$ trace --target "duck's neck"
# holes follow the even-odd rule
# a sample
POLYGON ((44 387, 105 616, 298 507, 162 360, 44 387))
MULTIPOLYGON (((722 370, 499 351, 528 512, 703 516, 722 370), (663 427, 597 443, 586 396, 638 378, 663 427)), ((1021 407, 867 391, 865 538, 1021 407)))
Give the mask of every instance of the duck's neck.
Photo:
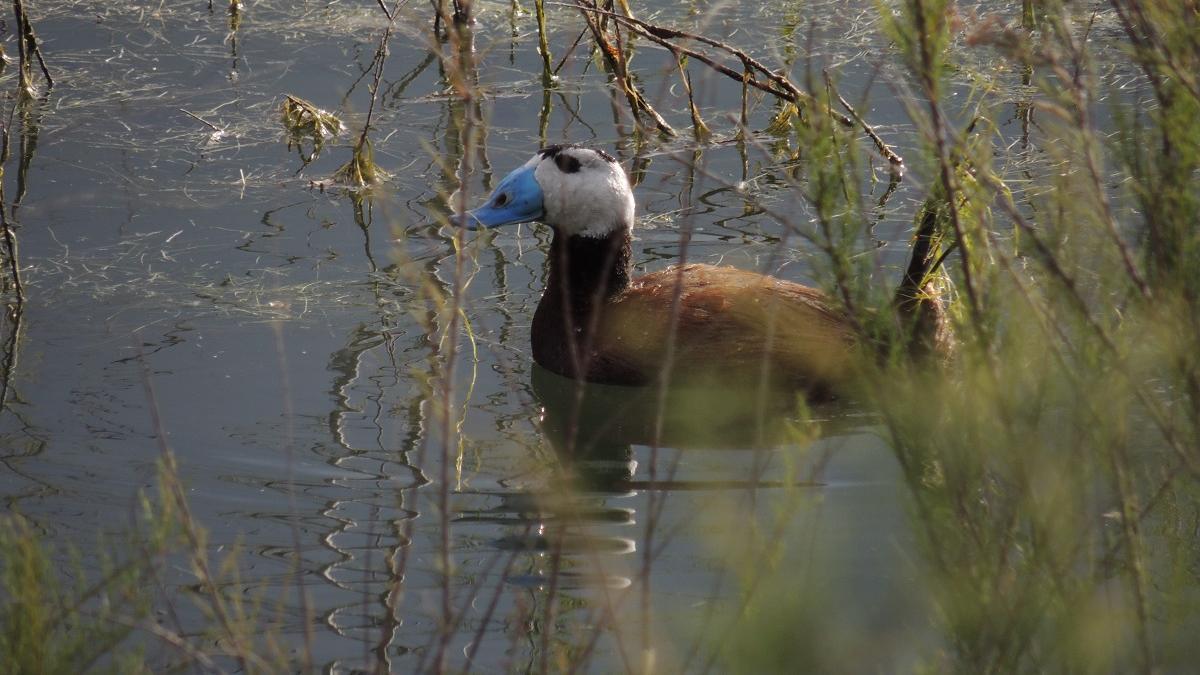
POLYGON ((586 350, 590 332, 601 320, 602 309, 607 301, 628 288, 631 276, 631 237, 628 229, 622 229, 604 237, 568 236, 556 227, 549 258, 550 271, 546 287, 535 314, 532 327, 534 358, 543 366, 562 374, 577 375, 575 362, 586 350))
POLYGON ((542 303, 552 299, 558 304, 569 308, 575 313, 588 311, 595 303, 604 301, 625 290, 629 285, 631 273, 631 238, 628 230, 619 230, 605 237, 568 236, 556 228, 551 248, 549 276, 542 303))

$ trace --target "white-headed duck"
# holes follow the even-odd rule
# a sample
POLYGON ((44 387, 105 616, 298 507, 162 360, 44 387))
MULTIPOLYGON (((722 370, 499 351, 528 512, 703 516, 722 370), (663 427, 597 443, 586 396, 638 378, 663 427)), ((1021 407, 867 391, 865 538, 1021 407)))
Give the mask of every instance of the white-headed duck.
POLYGON ((458 217, 457 222, 472 228, 540 221, 554 228, 548 281, 532 322, 532 348, 535 361, 548 370, 572 378, 610 384, 639 385, 654 382, 664 363, 672 362, 671 380, 704 381, 724 385, 757 383, 765 374, 773 385, 792 386, 819 393, 835 390, 848 379, 857 339, 849 320, 818 290, 773 277, 725 266, 687 264, 636 277, 632 276, 631 239, 635 207, 630 181, 615 159, 603 151, 574 145, 548 146, 502 180, 484 205, 458 217), (670 319, 675 311, 678 317, 673 336, 670 319))

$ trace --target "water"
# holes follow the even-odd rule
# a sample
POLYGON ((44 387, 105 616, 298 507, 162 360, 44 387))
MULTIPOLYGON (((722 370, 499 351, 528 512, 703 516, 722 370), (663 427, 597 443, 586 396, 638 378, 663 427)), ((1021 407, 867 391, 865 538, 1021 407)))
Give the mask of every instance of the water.
MULTIPOLYGON (((28 516, 48 541, 88 546, 134 527, 138 494, 155 491, 160 436, 176 455, 194 517, 207 531, 214 560, 232 554, 240 573, 222 577, 229 593, 263 600, 264 624, 301 650, 306 621, 295 568, 302 570, 316 665, 340 673, 385 660, 396 673, 434 665, 445 598, 462 622, 446 649, 451 667, 461 667, 478 631, 477 669, 540 668, 548 603, 553 603, 555 653, 593 649, 592 665, 601 672, 644 665, 643 621, 650 617, 656 665, 667 670, 703 665, 763 559, 744 555, 777 539, 776 568, 831 621, 821 635, 874 634, 878 649, 846 656, 849 669, 906 663, 928 637, 929 622, 897 467, 868 413, 849 403, 815 410, 816 423, 791 429, 791 401, 775 412, 734 414, 703 432, 686 418, 654 449, 652 402, 601 390, 584 407, 586 434, 574 444, 560 437, 573 387, 531 365, 528 328, 542 285, 549 233, 531 225, 466 238, 467 314, 475 345, 460 334, 449 463, 441 462, 447 438, 426 378, 444 359, 435 338, 451 319, 420 287, 450 288, 455 274, 453 235, 438 219, 453 183, 438 166, 460 161, 464 107, 447 94, 441 63, 426 51, 428 7, 414 5, 393 39, 373 137, 378 162, 393 176, 358 213, 346 191, 313 186, 343 163, 368 106, 366 72, 384 23, 373 3, 263 2, 248 2, 235 31, 223 8, 142 3, 41 2, 33 17, 59 85, 10 130, 35 143, 17 216, 27 292, 8 407, 0 418, 0 492, 8 509, 28 516), (284 141, 277 111, 285 93, 343 113, 350 129, 307 168, 284 141), (444 535, 450 547, 449 582, 440 553, 444 535), (564 513, 581 521, 561 530, 564 513)), ((570 57, 549 103, 545 141, 594 142, 640 170, 636 263, 648 271, 678 260, 683 223, 696 228, 686 256, 812 280, 812 247, 753 209, 732 186, 740 183, 805 221, 805 211, 771 157, 731 141, 731 125, 716 112, 738 109, 739 88, 694 69, 699 97, 723 141, 704 150, 694 171, 690 146, 682 140, 636 150, 627 116, 604 91, 602 77, 582 46, 570 57)), ((512 38, 506 3, 484 3, 476 33, 476 73, 483 91, 480 160, 466 184, 472 201, 538 148, 543 101, 532 16, 523 16, 512 38)), ((710 22, 706 5, 661 4, 657 21, 700 25, 767 58, 803 63, 805 38, 792 38, 786 22, 816 20, 816 55, 838 70, 848 98, 858 101, 874 73, 874 2, 798 5, 725 5, 710 22)), ((911 179, 875 212, 879 275, 889 279, 902 259, 917 186, 911 179)), ((660 51, 642 45, 635 62, 647 90, 682 131, 689 119, 667 92, 679 88, 660 51)), ((185 636, 198 637, 204 622, 190 598, 197 580, 181 558, 164 569, 165 595, 185 636)), ((878 83, 864 112, 902 152, 916 141, 895 98, 878 83)), ((553 6, 551 45, 556 62, 581 29, 579 18, 553 6)), ((179 658, 169 647, 150 642, 152 663, 179 658)), ((758 101, 750 119, 760 128, 774 111, 758 101)), ((5 174, 10 201, 17 194, 15 170, 5 174)), ((887 187, 863 178, 873 200, 887 187)))

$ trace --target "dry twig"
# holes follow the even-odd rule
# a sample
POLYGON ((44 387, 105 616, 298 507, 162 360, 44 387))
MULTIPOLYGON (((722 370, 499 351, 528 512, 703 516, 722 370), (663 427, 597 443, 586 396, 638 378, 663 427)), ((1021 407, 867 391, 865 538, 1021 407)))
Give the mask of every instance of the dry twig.
POLYGON ((636 117, 640 113, 650 117, 659 131, 668 136, 678 135, 671 126, 653 107, 630 80, 624 55, 620 48, 610 40, 605 28, 595 17, 591 16, 589 12, 603 15, 620 17, 621 16, 598 9, 594 4, 589 4, 583 0, 577 0, 575 5, 581 12, 604 58, 636 117))
MULTIPOLYGON (((742 83, 793 104, 801 111, 815 103, 812 95, 800 89, 782 72, 772 70, 744 51, 721 41, 698 34, 657 25, 626 15, 602 10, 578 0, 574 6, 583 11, 611 17, 637 34, 669 50, 677 60, 686 56, 701 62, 718 72, 742 83), (696 42, 723 51, 743 64, 741 72, 716 60, 713 56, 672 40, 696 42)), ((888 146, 869 124, 839 95, 839 103, 849 112, 849 116, 829 110, 828 114, 845 127, 860 126, 892 167, 893 172, 903 173, 903 159, 888 146)))

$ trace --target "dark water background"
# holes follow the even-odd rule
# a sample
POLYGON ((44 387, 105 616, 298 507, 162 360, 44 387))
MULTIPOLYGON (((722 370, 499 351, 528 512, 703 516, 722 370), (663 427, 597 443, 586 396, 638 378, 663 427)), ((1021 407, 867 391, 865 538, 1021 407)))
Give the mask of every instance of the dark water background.
MULTIPOLYGON (((497 587, 501 592, 475 667, 523 669, 541 659, 540 627, 518 630, 547 603, 557 467, 571 466, 585 486, 571 497, 585 522, 563 538, 564 561, 555 597, 559 639, 586 646, 601 607, 613 607, 619 632, 606 628, 595 649, 598 670, 620 669, 621 647, 636 655, 644 596, 651 599, 658 667, 676 668, 725 630, 748 567, 747 544, 779 535, 788 593, 812 593, 835 633, 870 635, 878 647, 847 666, 902 665, 929 636, 930 623, 895 461, 865 412, 848 403, 816 411, 824 435, 811 441, 812 426, 754 448, 754 420, 731 419, 732 433, 653 445, 627 418, 648 405, 619 392, 589 407, 587 416, 623 421, 568 457, 547 433, 542 411, 568 397, 569 387, 532 367, 527 332, 542 286, 549 234, 533 225, 467 238, 467 313, 475 346, 461 334, 450 467, 441 466, 444 438, 425 383, 437 357, 429 329, 443 330, 450 317, 429 302, 421 283, 449 290, 455 271, 453 235, 439 220, 461 153, 464 106, 449 94, 442 63, 429 55, 429 7, 413 2, 393 39, 372 138, 379 164, 393 176, 357 211, 345 190, 313 188, 344 161, 369 103, 365 72, 384 25, 374 2, 264 2, 247 2, 235 32, 225 11, 199 2, 39 2, 32 15, 59 85, 11 130, 36 143, 17 215, 28 294, 9 409, 0 417, 0 496, 51 541, 88 546, 132 528, 139 492, 155 490, 159 446, 146 383, 213 556, 235 555, 241 573, 232 590, 257 599, 287 640, 302 645, 303 615, 297 594, 292 523, 298 525, 304 586, 311 600, 316 662, 339 672, 385 657, 399 673, 427 663, 439 626, 444 578, 438 552, 448 518, 454 607, 480 589, 449 652, 456 665, 497 587), (286 93, 342 114, 350 128, 307 168, 285 142, 277 110, 286 93), (403 595, 391 617, 385 602, 396 581, 388 560, 404 555, 403 595), (648 580, 640 578, 650 522, 654 555, 648 580), (769 487, 793 477, 821 482, 797 491, 769 487), (451 480, 445 519, 437 495, 443 474, 451 480), (219 136, 182 108, 225 130, 219 136), (778 532, 775 517, 794 508, 778 532)), ((757 269, 811 283, 814 249, 753 207, 736 185, 804 223, 808 216, 776 158, 732 137, 740 88, 694 68, 699 99, 719 142, 694 152, 690 140, 635 142, 628 116, 583 46, 568 58, 540 133, 544 105, 533 15, 519 16, 514 37, 508 3, 484 2, 475 31, 481 153, 466 186, 473 201, 545 142, 591 142, 639 169, 636 264, 649 271, 678 259, 682 227, 694 227, 687 258, 757 269)), ((802 74, 809 58, 835 73, 845 94, 901 153, 917 144, 877 34, 875 2, 653 3, 639 11, 662 24, 698 27, 802 74)), ((876 241, 863 243, 885 285, 904 259, 911 217, 922 194, 919 166, 874 214, 876 241)), ((645 89, 678 129, 689 125, 669 56, 640 42, 634 64, 645 89)), ((551 7, 551 49, 557 62, 583 26, 567 8, 551 7)), ((165 581, 188 628, 203 623, 186 598, 195 581, 181 561, 165 581)), ((879 160, 862 175, 871 202, 888 187, 879 160)), ((997 118, 1015 144, 1023 129, 1014 107, 997 118)), ((775 107, 755 96, 750 126, 764 127, 775 107)), ((986 73, 1021 97, 1020 72, 990 72, 986 73)), ((974 74, 952 79, 964 100, 974 74)), ((1125 76, 1113 69, 1102 74, 1116 88, 1125 76)))

